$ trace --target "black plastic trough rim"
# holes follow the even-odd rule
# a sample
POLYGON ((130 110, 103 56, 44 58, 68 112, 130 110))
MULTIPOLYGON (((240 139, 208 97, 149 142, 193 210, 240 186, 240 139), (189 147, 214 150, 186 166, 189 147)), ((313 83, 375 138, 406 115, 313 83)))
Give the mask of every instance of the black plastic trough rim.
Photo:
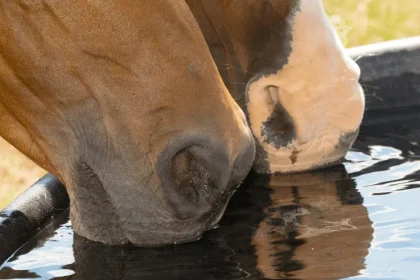
POLYGON ((378 110, 395 109, 407 107, 416 107, 420 106, 420 36, 356 47, 348 50, 347 52, 358 64, 361 70, 360 84, 364 87, 366 102, 366 116, 371 111, 378 110))
POLYGON ((3 210, 0 213, 0 265, 6 260, 18 249, 40 230, 45 223, 50 219, 52 215, 58 214, 69 208, 69 199, 65 188, 62 183, 51 174, 47 174, 40 179, 3 210))
MULTIPOLYGON (((410 106, 420 106, 420 37, 413 37, 404 39, 396 40, 348 49, 348 53, 359 65, 361 69, 361 84, 373 84, 372 88, 365 88, 367 100, 366 107, 367 112, 378 109, 399 108, 410 106), (394 82, 398 88, 403 87, 403 94, 399 93, 391 86, 394 82), (382 87, 380 92, 381 96, 375 94, 374 87, 379 85, 382 87), (407 75, 412 78, 406 80, 407 75)), ((65 187, 52 174, 47 174, 33 185, 0 213, 0 265, 38 232, 41 227, 49 220, 51 216, 62 212, 69 208, 69 199, 65 187)))

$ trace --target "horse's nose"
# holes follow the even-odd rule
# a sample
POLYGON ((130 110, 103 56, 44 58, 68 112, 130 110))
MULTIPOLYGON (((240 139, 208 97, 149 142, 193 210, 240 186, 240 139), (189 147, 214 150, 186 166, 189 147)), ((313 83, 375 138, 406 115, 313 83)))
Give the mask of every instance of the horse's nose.
POLYGON ((233 192, 245 177, 249 171, 253 161, 254 155, 254 143, 252 137, 246 137, 242 140, 239 155, 233 156, 226 144, 217 145, 202 137, 188 137, 188 139, 178 139, 169 147, 164 151, 158 161, 159 176, 163 190, 163 201, 169 209, 169 213, 173 214, 174 219, 184 220, 203 217, 212 212, 219 212, 221 208, 225 207, 228 199, 233 192))

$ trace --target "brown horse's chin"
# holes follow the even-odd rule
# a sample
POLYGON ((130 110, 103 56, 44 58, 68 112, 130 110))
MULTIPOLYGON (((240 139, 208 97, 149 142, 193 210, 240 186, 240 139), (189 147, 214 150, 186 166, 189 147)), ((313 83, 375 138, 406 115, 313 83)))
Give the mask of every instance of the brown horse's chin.
POLYGON ((71 206, 71 219, 75 232, 84 237, 94 241, 112 245, 131 244, 142 247, 158 247, 173 244, 187 243, 200 239, 201 235, 219 221, 231 197, 239 185, 237 181, 229 183, 222 195, 212 202, 207 211, 198 214, 194 217, 183 219, 178 216, 176 209, 165 206, 166 202, 153 191, 144 191, 158 188, 151 186, 145 188, 124 186, 124 180, 119 180, 119 184, 102 184, 103 176, 98 175, 84 164, 78 171, 78 184, 68 189, 72 201, 71 206), (90 178, 87 181, 81 178, 90 178))
POLYGON ((197 218, 184 220, 172 220, 164 218, 159 218, 156 220, 151 221, 154 225, 158 224, 160 226, 154 226, 147 228, 133 227, 123 231, 124 235, 130 244, 140 247, 160 247, 175 244, 180 244, 193 242, 199 240, 204 232, 215 226, 221 218, 234 191, 233 191, 220 198, 219 202, 214 204, 209 211, 197 218))

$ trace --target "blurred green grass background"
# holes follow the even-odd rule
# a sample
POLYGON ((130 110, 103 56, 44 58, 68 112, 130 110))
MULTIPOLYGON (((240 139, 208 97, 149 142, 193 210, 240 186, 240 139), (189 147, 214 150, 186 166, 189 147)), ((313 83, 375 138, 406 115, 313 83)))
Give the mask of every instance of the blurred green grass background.
POLYGON ((346 47, 351 47, 407 37, 420 35, 420 0, 324 0, 324 7, 332 22, 346 47))
MULTIPOLYGON (((327 13, 346 47, 350 47, 401 38, 420 35, 420 0, 324 0, 324 5, 327 13)), ((0 210, 21 193, 21 192, 46 172, 40 168, 8 144, 2 139, 0 139, 0 210)))

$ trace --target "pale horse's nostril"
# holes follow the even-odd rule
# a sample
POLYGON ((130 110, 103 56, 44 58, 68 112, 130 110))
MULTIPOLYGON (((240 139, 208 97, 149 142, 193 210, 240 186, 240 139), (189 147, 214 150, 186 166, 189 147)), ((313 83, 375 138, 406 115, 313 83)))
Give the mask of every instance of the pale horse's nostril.
POLYGON ((268 86, 266 89, 269 94, 270 97, 273 104, 278 104, 280 103, 279 98, 279 90, 277 86, 268 86))
POLYGON ((294 122, 291 116, 282 103, 280 99, 280 89, 276 86, 271 85, 264 88, 268 96, 264 99, 266 99, 267 104, 265 104, 271 113, 266 120, 263 121, 262 126, 262 133, 261 133, 264 138, 264 142, 268 143, 272 143, 277 150, 282 147, 286 147, 290 143, 296 138, 296 127, 294 122))

